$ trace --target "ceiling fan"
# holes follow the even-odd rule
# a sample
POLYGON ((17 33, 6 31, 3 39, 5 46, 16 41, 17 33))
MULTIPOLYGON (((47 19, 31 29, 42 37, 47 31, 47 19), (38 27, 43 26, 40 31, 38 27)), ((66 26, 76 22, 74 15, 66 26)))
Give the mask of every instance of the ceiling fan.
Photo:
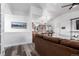
POLYGON ((78 5, 79 5, 79 3, 73 3, 71 4, 66 5, 60 7, 62 7, 62 8, 70 6, 69 9, 70 10, 74 7, 78 5))

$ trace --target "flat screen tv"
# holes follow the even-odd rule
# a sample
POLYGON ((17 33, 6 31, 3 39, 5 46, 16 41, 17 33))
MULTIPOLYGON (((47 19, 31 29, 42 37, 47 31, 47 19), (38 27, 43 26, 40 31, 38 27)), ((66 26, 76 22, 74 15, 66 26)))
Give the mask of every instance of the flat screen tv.
POLYGON ((76 30, 79 30, 79 20, 76 20, 76 30))

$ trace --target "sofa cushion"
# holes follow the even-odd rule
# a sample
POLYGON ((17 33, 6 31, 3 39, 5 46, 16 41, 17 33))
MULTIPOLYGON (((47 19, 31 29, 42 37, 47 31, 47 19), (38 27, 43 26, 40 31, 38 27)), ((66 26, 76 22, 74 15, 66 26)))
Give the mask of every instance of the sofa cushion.
POLYGON ((65 40, 67 39, 63 40, 65 39, 61 40, 60 44, 67 46, 74 48, 79 49, 79 41, 75 40, 65 40))
POLYGON ((43 39, 46 40, 56 43, 58 43, 59 44, 61 39, 59 38, 51 37, 47 36, 43 36, 43 39))

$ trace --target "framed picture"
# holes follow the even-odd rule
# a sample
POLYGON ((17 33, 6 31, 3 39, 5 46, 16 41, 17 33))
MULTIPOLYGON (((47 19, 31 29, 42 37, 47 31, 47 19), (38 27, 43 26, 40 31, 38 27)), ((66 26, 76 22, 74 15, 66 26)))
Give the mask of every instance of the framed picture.
POLYGON ((61 26, 61 29, 65 29, 64 25, 62 28, 61 26))
POLYGON ((27 23, 23 22, 12 22, 11 24, 11 28, 20 29, 26 29, 27 27, 27 23))

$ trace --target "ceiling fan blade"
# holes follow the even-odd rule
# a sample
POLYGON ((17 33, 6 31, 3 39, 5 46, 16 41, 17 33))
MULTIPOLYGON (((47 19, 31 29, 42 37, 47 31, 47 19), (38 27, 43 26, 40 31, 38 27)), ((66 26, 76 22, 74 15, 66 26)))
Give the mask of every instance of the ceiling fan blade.
POLYGON ((79 5, 79 3, 73 3, 73 5, 79 5))
POLYGON ((69 9, 71 10, 73 7, 79 5, 79 4, 77 4, 73 3, 69 9))
POLYGON ((70 6, 69 10, 70 10, 75 6, 79 5, 79 3, 72 3, 72 4, 61 6, 63 8, 69 6, 70 6))
POLYGON ((68 9, 70 10, 74 7, 72 6, 68 9))
POLYGON ((71 4, 67 5, 61 6, 62 8, 73 5, 71 4))

